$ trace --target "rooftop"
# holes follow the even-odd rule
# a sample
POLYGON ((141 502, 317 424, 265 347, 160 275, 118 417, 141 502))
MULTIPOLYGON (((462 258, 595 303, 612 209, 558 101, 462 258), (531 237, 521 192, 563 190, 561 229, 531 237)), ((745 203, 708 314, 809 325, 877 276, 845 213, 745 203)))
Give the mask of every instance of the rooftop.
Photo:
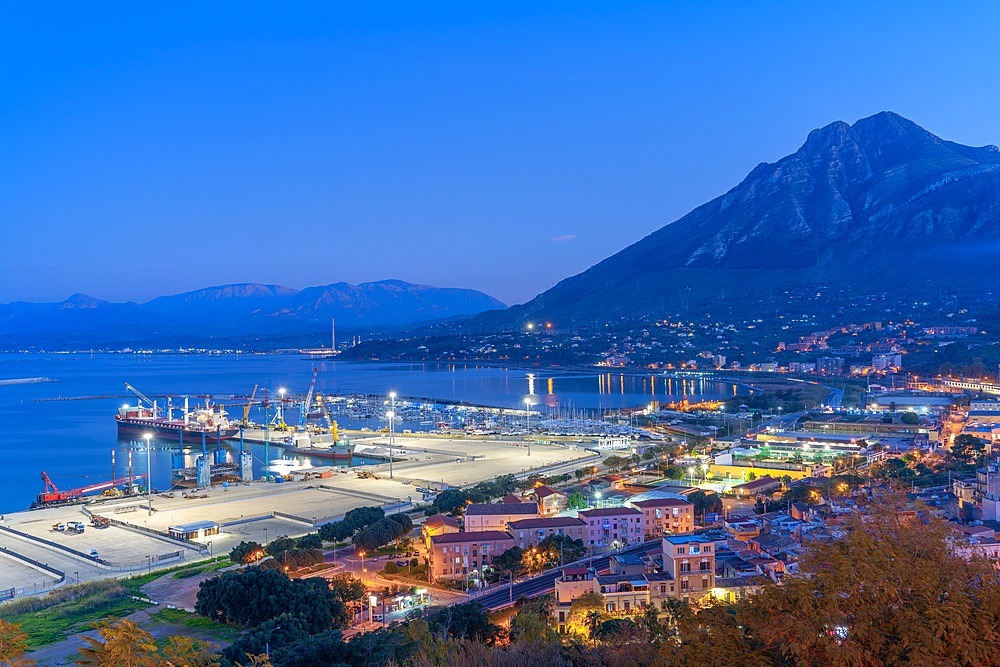
POLYGON ((694 535, 678 535, 676 536, 667 536, 663 538, 664 541, 674 545, 701 544, 712 543, 715 541, 711 538, 706 536, 694 535))
POLYGON ((538 504, 533 502, 528 503, 522 502, 516 503, 476 503, 468 505, 465 511, 466 515, 478 516, 487 515, 510 515, 514 514, 533 515, 538 515, 538 504))
POLYGON ((581 526, 586 525, 585 521, 577 517, 565 516, 555 516, 557 517, 537 518, 528 518, 509 522, 508 525, 512 530, 552 528, 570 526, 581 526))
POLYGON ((499 540, 514 540, 509 533, 501 531, 475 531, 468 532, 449 533, 430 537, 433 545, 441 544, 464 543, 483 542, 499 540))
POLYGON ((615 508, 603 508, 579 511, 579 515, 589 518, 596 517, 616 516, 627 515, 640 515, 643 513, 634 508, 628 507, 619 507, 615 508))

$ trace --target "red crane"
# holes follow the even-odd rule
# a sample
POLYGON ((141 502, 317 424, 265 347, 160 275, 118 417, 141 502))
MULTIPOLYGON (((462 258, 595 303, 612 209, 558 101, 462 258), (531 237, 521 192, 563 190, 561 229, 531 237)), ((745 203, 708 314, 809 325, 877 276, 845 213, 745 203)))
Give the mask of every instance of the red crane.
POLYGON ((123 477, 109 481, 69 490, 59 490, 44 471, 40 474, 44 485, 44 491, 37 495, 36 506, 62 503, 71 501, 87 494, 128 484, 132 481, 145 478, 146 474, 135 475, 131 477, 123 477))

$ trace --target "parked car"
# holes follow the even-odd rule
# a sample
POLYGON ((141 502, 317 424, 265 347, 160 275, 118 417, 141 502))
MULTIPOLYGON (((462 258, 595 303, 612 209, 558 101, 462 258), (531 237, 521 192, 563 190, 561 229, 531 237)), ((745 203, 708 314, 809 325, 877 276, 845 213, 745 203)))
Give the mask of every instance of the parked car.
POLYGON ((90 557, 96 559, 98 558, 98 551, 95 549, 90 549, 89 554, 90 557))

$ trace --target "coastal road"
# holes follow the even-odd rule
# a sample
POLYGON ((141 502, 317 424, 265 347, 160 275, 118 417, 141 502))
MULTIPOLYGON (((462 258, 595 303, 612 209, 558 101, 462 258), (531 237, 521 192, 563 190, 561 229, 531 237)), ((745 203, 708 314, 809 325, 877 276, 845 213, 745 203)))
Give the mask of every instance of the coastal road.
MULTIPOLYGON (((474 596, 472 599, 485 609, 491 611, 503 608, 522 597, 532 598, 554 590, 554 583, 562 571, 561 567, 550 570, 531 578, 514 583, 512 590, 510 585, 501 585, 474 596)), ((646 555, 662 549, 662 539, 656 539, 648 542, 621 550, 615 553, 589 559, 584 559, 568 565, 593 567, 597 572, 609 568, 611 555, 631 554, 646 555)))

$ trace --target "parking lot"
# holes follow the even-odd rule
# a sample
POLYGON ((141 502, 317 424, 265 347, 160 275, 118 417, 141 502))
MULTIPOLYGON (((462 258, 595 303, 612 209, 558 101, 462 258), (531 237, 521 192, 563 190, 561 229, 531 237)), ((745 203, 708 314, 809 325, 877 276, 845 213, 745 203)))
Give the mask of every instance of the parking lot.
POLYGON ((45 588, 56 582, 56 577, 47 572, 32 567, 15 558, 6 555, 0 552, 0 591, 15 588, 45 588))

